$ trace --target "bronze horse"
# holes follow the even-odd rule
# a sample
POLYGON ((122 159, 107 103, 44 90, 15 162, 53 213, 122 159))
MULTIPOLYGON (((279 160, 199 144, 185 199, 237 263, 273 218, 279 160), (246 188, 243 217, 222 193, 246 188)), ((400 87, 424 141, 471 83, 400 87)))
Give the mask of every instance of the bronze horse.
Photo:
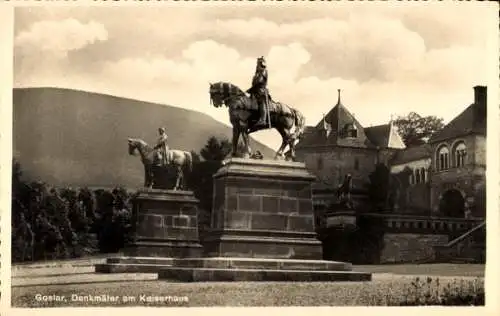
MULTIPOLYGON (((244 157, 249 158, 251 154, 249 143, 249 134, 267 128, 255 125, 259 118, 258 107, 256 101, 235 85, 227 82, 210 83, 210 100, 214 107, 218 108, 224 105, 229 108, 230 121, 233 127, 232 152, 232 157, 237 156, 238 142, 241 134, 244 144, 244 157)), ((269 96, 269 104, 268 108, 269 112, 270 128, 274 128, 278 131, 282 138, 282 143, 276 154, 275 159, 282 158, 285 149, 288 145, 290 154, 288 158, 295 159, 295 146, 304 132, 305 124, 305 119, 302 113, 295 109, 285 104, 273 101, 269 96)))
MULTIPOLYGON (((142 164, 144 165, 145 176, 144 186, 149 188, 153 187, 155 180, 155 172, 154 174, 155 167, 159 167, 161 169, 166 169, 168 166, 163 165, 157 166, 155 156, 155 149, 150 146, 144 141, 140 139, 128 139, 128 151, 130 155, 134 155, 136 150, 140 153, 142 164)), ((181 186, 184 181, 184 173, 185 169, 192 171, 192 156, 190 152, 186 151, 170 149, 167 153, 171 157, 170 164, 176 167, 177 174, 176 177, 176 183, 173 190, 177 190, 181 188, 181 186)))

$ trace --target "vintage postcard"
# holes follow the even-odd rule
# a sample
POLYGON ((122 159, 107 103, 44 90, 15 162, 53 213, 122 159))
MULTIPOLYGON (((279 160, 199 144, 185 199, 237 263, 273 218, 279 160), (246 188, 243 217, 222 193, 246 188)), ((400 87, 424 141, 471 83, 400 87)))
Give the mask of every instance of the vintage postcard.
POLYGON ((431 2, 259 1, 131 3, 103 3, 9 3, 1 6, 6 28, 2 32, 2 148, 1 183, 2 311, 14 313, 55 310, 88 313, 112 307, 170 308, 203 307, 247 307, 474 306, 484 314, 497 308, 494 279, 498 277, 498 91, 498 9, 488 2, 431 2))

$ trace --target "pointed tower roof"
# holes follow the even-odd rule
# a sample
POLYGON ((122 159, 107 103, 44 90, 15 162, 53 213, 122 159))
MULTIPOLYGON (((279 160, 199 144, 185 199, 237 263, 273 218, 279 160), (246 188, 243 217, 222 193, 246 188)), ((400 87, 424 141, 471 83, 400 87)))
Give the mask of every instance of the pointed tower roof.
POLYGON ((341 90, 338 88, 338 98, 337 103, 314 128, 317 133, 312 133, 301 141, 297 146, 298 148, 302 147, 331 145, 345 147, 371 148, 375 147, 366 136, 364 129, 360 123, 356 119, 347 109, 342 103, 341 98, 341 90), (345 134, 347 129, 351 129, 356 130, 356 137, 348 137, 350 136, 345 134), (329 133, 324 133, 325 126, 328 127, 328 124, 330 129, 329 133))

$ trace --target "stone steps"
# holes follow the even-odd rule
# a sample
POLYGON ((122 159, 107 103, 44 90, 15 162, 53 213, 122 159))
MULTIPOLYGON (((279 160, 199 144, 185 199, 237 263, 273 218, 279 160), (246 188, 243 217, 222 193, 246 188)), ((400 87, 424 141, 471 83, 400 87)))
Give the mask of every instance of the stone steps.
POLYGON ((169 266, 173 264, 175 259, 174 258, 166 257, 112 257, 107 259, 105 263, 112 264, 122 263, 137 264, 148 264, 163 265, 167 265, 169 266))
POLYGON ((225 269, 203 268, 181 268, 173 267, 162 269, 158 274, 158 279, 162 280, 188 282, 213 282, 236 281, 282 281, 305 282, 356 281, 371 281, 372 275, 368 273, 349 271, 324 271, 302 270, 287 270, 241 269, 225 269))
POLYGON ((95 272, 98 273, 156 273, 163 268, 167 267, 169 265, 157 264, 140 264, 132 263, 134 264, 126 263, 108 263, 104 264, 99 264, 95 266, 95 272))
POLYGON ((148 272, 158 272, 162 268, 168 267, 189 268, 226 269, 247 269, 270 270, 326 271, 351 271, 353 266, 349 263, 321 260, 272 259, 260 258, 237 258, 231 257, 225 258, 221 257, 207 258, 165 258, 153 257, 149 258, 145 257, 116 257, 108 259, 105 264, 96 264, 95 272, 101 273, 148 272))
POLYGON ((216 257, 212 258, 197 258, 179 259, 174 262, 174 266, 178 267, 193 268, 204 268, 227 269, 258 269, 281 270, 298 270, 331 271, 348 271, 352 270, 352 266, 350 263, 320 260, 308 260, 286 259, 245 258, 233 258, 216 257))
POLYGON ((332 281, 371 281, 371 273, 354 272, 350 263, 321 260, 273 259, 259 258, 218 257, 210 258, 170 258, 118 257, 108 259, 107 263, 95 265, 96 273, 158 273, 158 279, 187 282, 224 281, 321 281, 325 282, 332 281))

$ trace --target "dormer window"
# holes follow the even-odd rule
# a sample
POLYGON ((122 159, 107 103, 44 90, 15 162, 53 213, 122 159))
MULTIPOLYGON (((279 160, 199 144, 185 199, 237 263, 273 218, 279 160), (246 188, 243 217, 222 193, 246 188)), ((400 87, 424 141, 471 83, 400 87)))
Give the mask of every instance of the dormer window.
POLYGON ((358 137, 357 136, 357 129, 354 123, 347 123, 344 127, 344 133, 345 137, 354 138, 358 137))

